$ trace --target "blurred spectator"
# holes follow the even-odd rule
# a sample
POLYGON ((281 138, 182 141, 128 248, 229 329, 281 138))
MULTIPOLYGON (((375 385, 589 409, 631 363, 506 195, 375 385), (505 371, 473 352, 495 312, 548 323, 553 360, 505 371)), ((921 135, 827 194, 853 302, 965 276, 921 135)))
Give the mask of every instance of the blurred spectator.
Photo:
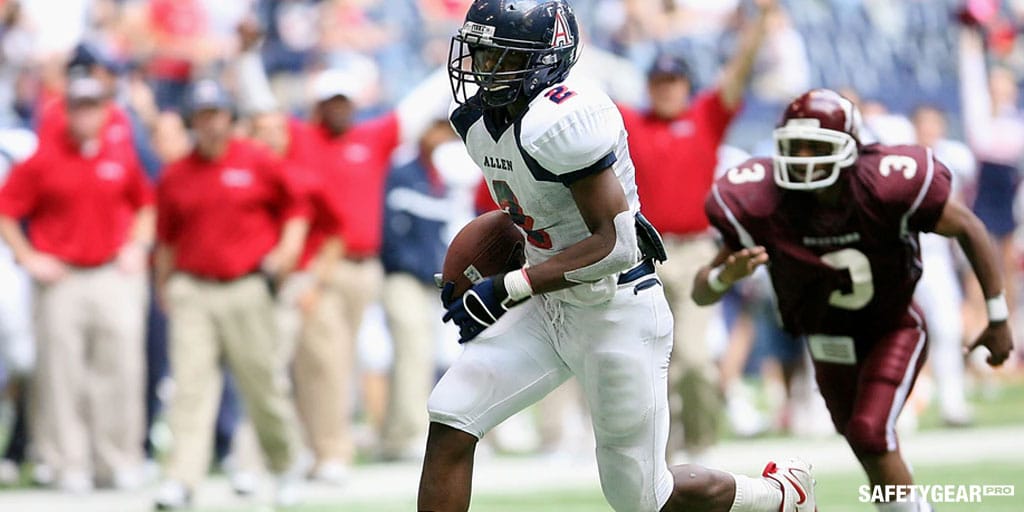
POLYGON ((420 137, 418 158, 389 172, 385 188, 382 254, 381 260, 385 274, 382 301, 394 344, 394 355, 389 389, 390 393, 381 441, 381 455, 386 459, 409 458, 422 451, 429 421, 424 407, 434 380, 435 332, 438 290, 433 275, 441 269, 447 243, 443 231, 451 214, 446 186, 433 161, 436 148, 456 138, 447 120, 436 122, 420 137))
POLYGON ((199 73, 214 58, 215 52, 209 36, 210 21, 202 0, 150 0, 148 4, 148 25, 144 39, 138 42, 144 45, 143 50, 149 54, 148 73, 152 80, 156 102, 160 110, 172 109, 181 111, 185 92, 191 78, 199 73))
MULTIPOLYGON (((0 241, 0 300, 0 362, 9 378, 18 378, 29 375, 35 364, 35 343, 32 330, 30 309, 31 295, 29 276, 16 264, 15 256, 7 244, 0 241)), ((37 141, 36 135, 29 131, 20 129, 0 129, 0 189, 9 176, 13 167, 27 159, 36 151, 37 141)))
MULTIPOLYGON (((920 235, 923 273, 915 291, 914 299, 924 312, 929 339, 929 361, 938 391, 939 415, 948 426, 966 426, 972 422, 972 415, 966 400, 964 360, 963 354, 965 337, 962 315, 963 298, 951 241, 933 233, 920 235)), ((917 143, 932 148, 936 155, 953 173, 952 195, 962 201, 964 188, 972 184, 976 171, 976 161, 965 144, 946 138, 947 126, 945 115, 941 110, 930 106, 920 106, 912 113, 917 143)))
POLYGON ((1007 68, 995 67, 989 70, 986 66, 984 48, 980 33, 976 28, 964 27, 960 34, 960 77, 964 127, 967 141, 979 161, 977 188, 973 209, 999 244, 1006 273, 1004 281, 1005 295, 1013 319, 1017 299, 1019 267, 1012 237, 1018 223, 1013 211, 1013 203, 1020 181, 1019 167, 1024 157, 1024 117, 1018 107, 1018 89, 1015 76, 1007 68))
MULTIPOLYGON (((120 65, 103 52, 100 48, 83 43, 76 46, 66 64, 67 75, 85 75, 91 77, 101 86, 105 100, 102 105, 105 111, 100 136, 104 145, 110 146, 111 150, 121 151, 136 156, 132 138, 132 123, 126 111, 115 101, 117 74, 120 65)), ((57 144, 62 141, 61 134, 67 125, 68 109, 65 103, 67 98, 58 90, 44 91, 36 122, 36 130, 39 135, 41 145, 57 144)))
POLYGON ((644 81, 641 73, 631 61, 613 54, 595 46, 585 46, 579 57, 579 61, 573 68, 574 76, 586 78, 593 81, 615 101, 628 105, 638 105, 643 104, 645 100, 644 81))
POLYGON ((138 485, 142 440, 143 334, 146 252, 152 241, 152 193, 135 156, 102 137, 109 118, 108 91, 94 77, 72 77, 65 96, 66 122, 61 129, 42 135, 58 139, 43 141, 33 157, 13 170, 0 195, 0 233, 37 284, 36 310, 39 364, 33 397, 36 401, 33 440, 43 465, 59 470, 59 487, 78 493, 93 488, 93 476, 118 488, 138 485), (23 218, 30 220, 29 239, 25 238, 17 221, 23 218))
POLYGON ((166 480, 157 493, 157 508, 172 509, 188 506, 193 488, 202 480, 208 468, 214 419, 221 388, 221 362, 225 361, 235 378, 270 465, 278 478, 276 501, 282 505, 295 503, 300 441, 273 309, 272 292, 298 259, 308 223, 305 201, 278 162, 268 151, 249 141, 232 137, 231 115, 232 104, 225 91, 214 81, 200 80, 188 92, 188 117, 197 138, 193 153, 169 165, 159 183, 156 271, 161 300, 170 318, 170 356, 175 388, 168 420, 175 443, 167 460, 166 480))
POLYGON ((31 0, 18 2, 33 33, 32 56, 43 58, 62 55, 83 39, 86 30, 90 5, 93 0, 31 0))
POLYGON ((420 52, 425 63, 430 69, 445 64, 447 59, 451 35, 462 25, 471 0, 414 0, 419 12, 419 21, 421 25, 419 29, 420 37, 415 43, 419 46, 412 48, 420 52))
MULTIPOLYGON (((382 232, 384 186, 393 151, 401 144, 415 142, 434 120, 446 112, 451 97, 444 71, 437 71, 405 97, 393 110, 367 121, 355 122, 356 99, 364 94, 365 79, 340 69, 328 69, 314 75, 311 82, 313 113, 309 123, 292 123, 291 140, 303 142, 301 150, 306 154, 299 159, 309 168, 316 169, 326 183, 341 183, 339 199, 343 249, 341 261, 330 272, 330 282, 320 299, 339 305, 334 314, 339 332, 315 338, 326 345, 297 351, 294 365, 308 370, 295 373, 297 401, 320 465, 328 460, 350 465, 354 457, 354 445, 350 426, 352 392, 322 386, 328 375, 352 376, 355 368, 355 341, 366 307, 379 298, 383 277, 379 256, 382 232), (340 404, 346 416, 340 423, 333 409, 320 407, 324 403, 340 404)), ((267 96, 267 79, 260 61, 243 55, 240 60, 240 94, 250 102, 258 104, 267 96)), ((363 13, 348 1, 332 2, 336 17, 348 13, 359 18, 363 13)))
POLYGON ((24 98, 19 96, 18 82, 23 82, 32 56, 33 34, 26 23, 23 9, 18 1, 8 1, 0 5, 0 126, 11 127, 23 124, 27 119, 24 98))
POLYGON ((259 3, 259 13, 266 25, 266 39, 262 47, 262 56, 275 96, 281 103, 281 110, 289 114, 307 107, 306 85, 304 71, 312 66, 319 39, 318 21, 320 12, 320 0, 286 0, 282 1, 262 0, 259 3))
POLYGON ((310 165, 297 121, 291 121, 284 114, 274 111, 256 115, 252 120, 253 136, 264 143, 284 159, 286 170, 301 185, 312 206, 312 217, 309 233, 295 272, 284 282, 279 298, 281 327, 286 344, 294 349, 295 361, 292 370, 296 384, 296 397, 300 415, 305 419, 322 418, 322 421, 303 421, 307 439, 317 458, 312 477, 327 483, 340 484, 347 480, 349 461, 340 456, 345 448, 330 444, 334 428, 349 421, 350 412, 343 401, 332 399, 348 393, 351 374, 334 370, 339 357, 334 351, 347 327, 338 313, 342 308, 334 294, 324 292, 332 285, 332 274, 342 253, 341 232, 341 183, 330 182, 320 166, 310 165))
MULTIPOLYGON (((14 419, 9 436, 0 458, 0 485, 15 485, 20 479, 20 467, 26 460, 28 441, 28 385, 35 366, 36 347, 32 326, 32 295, 30 278, 16 262, 14 256, 7 245, 0 241, 0 363, 7 382, 0 386, 0 395, 5 394, 14 401, 14 419)), ((20 129, 0 129, 0 188, 6 179, 12 167, 28 158, 36 149, 37 139, 34 133, 20 129)))
POLYGON ((764 43, 760 51, 755 74, 751 89, 759 99, 770 102, 784 103, 811 87, 810 65, 808 61, 804 39, 793 25, 787 13, 782 9, 776 9, 769 14, 767 20, 767 32, 764 43))
MULTIPOLYGON (((663 235, 670 260, 659 269, 676 320, 675 339, 670 376, 673 418, 681 423, 685 449, 693 455, 700 454, 715 442, 722 403, 715 370, 706 336, 711 310, 696 306, 690 298, 690 288, 701 261, 710 259, 717 251, 702 205, 702 198, 710 190, 717 162, 717 152, 746 92, 757 50, 764 36, 768 15, 778 7, 772 0, 759 1, 759 16, 745 27, 741 46, 726 67, 721 79, 713 89, 701 93, 690 101, 692 83, 687 63, 667 53, 657 57, 648 74, 649 111, 639 112, 620 106, 631 143, 631 153, 636 169, 636 179, 644 213, 663 235)), ((679 449, 679 443, 670 441, 670 449, 679 449)), ((675 424, 672 433, 680 432, 675 424)))

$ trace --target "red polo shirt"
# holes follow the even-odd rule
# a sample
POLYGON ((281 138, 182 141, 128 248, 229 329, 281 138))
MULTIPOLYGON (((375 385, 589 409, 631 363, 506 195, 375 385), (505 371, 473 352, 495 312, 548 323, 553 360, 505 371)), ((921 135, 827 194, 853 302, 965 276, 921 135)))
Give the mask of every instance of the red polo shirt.
MULTIPOLYGON (((51 143, 61 143, 65 138, 68 120, 67 105, 65 99, 61 96, 55 96, 50 99, 44 100, 38 116, 36 128, 40 145, 45 145, 51 143)), ((102 129, 100 137, 108 148, 126 152, 135 155, 135 150, 132 135, 132 126, 130 118, 127 112, 113 101, 108 101, 106 105, 107 119, 102 129)))
POLYGON ((286 169, 309 200, 311 220, 303 251, 298 264, 298 269, 306 269, 328 239, 332 237, 342 238, 342 212, 344 208, 343 185, 338 183, 328 184, 323 167, 311 164, 310 140, 305 128, 300 121, 293 119, 289 121, 289 143, 284 158, 286 169))
POLYGON ((160 241, 175 247, 175 269, 206 278, 226 280, 241 277, 258 269, 263 258, 277 243, 283 223, 293 217, 308 217, 306 201, 299 188, 284 170, 281 162, 262 146, 248 140, 236 139, 230 142, 225 153, 215 160, 207 160, 194 153, 171 164, 164 170, 157 192, 158 209, 157 232, 160 241))
POLYGON ((338 137, 331 137, 327 130, 319 126, 307 127, 310 144, 310 165, 321 172, 328 187, 338 187, 340 195, 342 232, 346 256, 356 258, 377 256, 380 250, 383 225, 383 201, 385 181, 391 165, 391 155, 399 143, 399 122, 394 112, 357 124, 338 137))
POLYGON ((134 224, 135 212, 154 201, 152 190, 134 156, 102 143, 93 154, 85 153, 65 134, 58 140, 41 145, 33 156, 13 169, 0 192, 0 215, 29 221, 28 238, 35 249, 54 256, 67 263, 79 266, 96 266, 112 260, 127 240, 134 224))
POLYGON ((690 108, 673 120, 663 120, 648 112, 641 113, 619 105, 629 137, 630 154, 636 169, 636 179, 642 212, 664 234, 689 235, 702 233, 710 226, 703 207, 704 200, 712 185, 717 161, 717 150, 724 138, 727 129, 737 110, 730 110, 722 102, 718 90, 711 90, 698 94, 690 108))

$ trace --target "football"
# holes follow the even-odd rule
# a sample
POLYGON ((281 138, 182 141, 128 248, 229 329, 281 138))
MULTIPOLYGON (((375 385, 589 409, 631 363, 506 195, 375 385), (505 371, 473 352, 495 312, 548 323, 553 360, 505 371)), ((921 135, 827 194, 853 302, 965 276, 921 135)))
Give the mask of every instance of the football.
POLYGON ((448 248, 444 262, 441 278, 443 282, 451 281, 455 283, 453 298, 460 296, 476 282, 488 276, 520 268, 525 264, 524 237, 506 213, 496 210, 481 215, 469 223, 458 232, 448 248))

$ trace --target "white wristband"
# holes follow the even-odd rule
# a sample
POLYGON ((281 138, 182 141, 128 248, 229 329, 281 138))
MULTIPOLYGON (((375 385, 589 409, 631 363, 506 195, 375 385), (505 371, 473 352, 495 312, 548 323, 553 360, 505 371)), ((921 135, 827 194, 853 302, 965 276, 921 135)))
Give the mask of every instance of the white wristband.
POLYGON ((1003 293, 1001 293, 997 296, 986 300, 986 303, 989 322, 1002 322, 1007 320, 1009 313, 1008 306, 1003 293))
POLYGON ((726 291, 730 288, 730 285, 723 282, 718 278, 723 270, 721 265, 711 269, 708 274, 708 284, 712 291, 718 293, 722 293, 726 291))
POLYGON ((518 301, 524 299, 533 295, 532 286, 526 273, 526 269, 523 268, 518 271, 510 272, 505 275, 503 280, 508 297, 512 301, 518 301))

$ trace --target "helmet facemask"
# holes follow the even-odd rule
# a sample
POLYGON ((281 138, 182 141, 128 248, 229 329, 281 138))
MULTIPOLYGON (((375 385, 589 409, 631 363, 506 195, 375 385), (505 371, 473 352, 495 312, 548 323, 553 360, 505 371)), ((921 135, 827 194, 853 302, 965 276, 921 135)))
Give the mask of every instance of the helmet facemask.
POLYGON ((817 119, 790 119, 786 125, 777 128, 772 132, 776 150, 773 159, 774 180, 779 187, 794 190, 812 190, 832 186, 838 179, 842 168, 855 164, 858 154, 857 140, 848 133, 822 128, 817 119))
POLYGON ((545 87, 563 79, 575 61, 578 53, 577 46, 552 48, 545 44, 496 38, 488 33, 491 28, 468 21, 451 40, 448 66, 450 82, 455 100, 460 104, 466 103, 480 88, 480 97, 485 107, 502 107, 514 103, 523 93, 527 97, 531 97, 545 87))

